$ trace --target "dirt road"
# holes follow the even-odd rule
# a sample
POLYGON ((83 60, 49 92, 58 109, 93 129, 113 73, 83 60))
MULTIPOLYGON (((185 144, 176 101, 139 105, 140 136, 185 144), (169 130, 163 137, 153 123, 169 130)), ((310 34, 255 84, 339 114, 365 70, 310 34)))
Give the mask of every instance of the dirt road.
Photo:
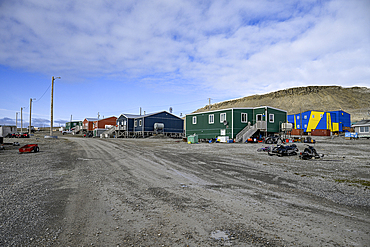
MULTIPOLYGON (((302 161, 295 157, 273 157, 255 151, 261 144, 190 144, 168 139, 103 139, 61 138, 44 144, 44 151, 26 158, 33 160, 35 156, 41 162, 53 158, 54 165, 45 167, 43 176, 48 176, 45 183, 51 191, 46 193, 45 205, 34 206, 46 216, 33 233, 30 229, 26 242, 19 237, 19 243, 30 245, 97 246, 299 246, 367 246, 370 242, 370 186, 369 162, 370 150, 368 141, 358 141, 356 145, 341 141, 325 141, 316 145, 317 150, 327 154, 325 160, 302 161), (56 146, 63 147, 61 152, 52 151, 56 146)), ((11 192, 4 191, 2 199, 11 198, 11 192)), ((2 163, 3 175, 7 172, 2 163)), ((5 213, 1 219, 7 220, 5 213)))

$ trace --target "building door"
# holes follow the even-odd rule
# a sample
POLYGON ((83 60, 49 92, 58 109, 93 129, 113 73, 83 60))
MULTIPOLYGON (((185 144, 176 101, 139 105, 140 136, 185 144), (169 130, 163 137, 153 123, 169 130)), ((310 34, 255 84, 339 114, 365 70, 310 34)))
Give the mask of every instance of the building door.
POLYGON ((262 114, 257 114, 256 117, 257 121, 263 121, 262 116, 262 114))

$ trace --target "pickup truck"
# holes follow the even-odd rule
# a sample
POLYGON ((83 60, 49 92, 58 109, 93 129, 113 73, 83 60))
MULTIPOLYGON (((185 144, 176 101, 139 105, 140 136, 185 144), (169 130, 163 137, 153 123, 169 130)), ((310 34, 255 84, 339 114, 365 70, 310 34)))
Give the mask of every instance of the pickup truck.
POLYGON ((64 130, 60 132, 64 135, 67 134, 72 134, 73 132, 73 130, 64 130))

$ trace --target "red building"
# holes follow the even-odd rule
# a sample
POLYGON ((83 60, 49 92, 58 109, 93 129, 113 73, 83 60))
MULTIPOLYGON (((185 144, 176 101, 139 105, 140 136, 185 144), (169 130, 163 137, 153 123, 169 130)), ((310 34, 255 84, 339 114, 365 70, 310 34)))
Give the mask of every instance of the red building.
POLYGON ((116 124, 117 117, 112 116, 112 117, 101 119, 93 121, 93 130, 98 129, 107 129, 109 125, 110 126, 115 126, 116 124))
POLYGON ((113 117, 103 118, 105 119, 100 119, 93 121, 93 134, 94 136, 98 136, 111 127, 114 127, 116 124, 117 117, 111 116, 113 117))
POLYGON ((96 121, 99 119, 95 118, 85 118, 83 122, 83 131, 89 133, 87 132, 92 132, 94 128, 94 121, 96 121))

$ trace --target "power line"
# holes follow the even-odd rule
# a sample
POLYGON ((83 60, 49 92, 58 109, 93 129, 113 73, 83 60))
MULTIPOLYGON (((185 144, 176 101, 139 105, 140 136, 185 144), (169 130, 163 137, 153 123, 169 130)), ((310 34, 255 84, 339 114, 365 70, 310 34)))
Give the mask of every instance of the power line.
POLYGON ((50 89, 51 85, 51 83, 49 86, 43 94, 43 95, 33 102, 35 102, 40 101, 49 89, 50 89))

